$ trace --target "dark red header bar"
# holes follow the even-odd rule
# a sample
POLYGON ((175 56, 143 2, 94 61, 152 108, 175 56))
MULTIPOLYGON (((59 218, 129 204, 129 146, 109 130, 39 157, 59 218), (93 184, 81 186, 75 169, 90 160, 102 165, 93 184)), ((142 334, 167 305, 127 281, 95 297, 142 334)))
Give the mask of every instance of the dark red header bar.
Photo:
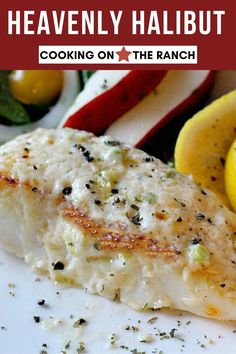
POLYGON ((13 69, 48 68, 77 69, 82 68, 100 69, 104 68, 111 69, 143 69, 147 68, 174 69, 236 69, 236 0, 201 0, 195 1, 179 0, 178 3, 171 0, 159 1, 134 1, 128 4, 125 0, 104 2, 100 1, 75 1, 69 0, 32 2, 27 0, 0 0, 1 7, 0 16, 0 27, 1 49, 0 69, 13 69))

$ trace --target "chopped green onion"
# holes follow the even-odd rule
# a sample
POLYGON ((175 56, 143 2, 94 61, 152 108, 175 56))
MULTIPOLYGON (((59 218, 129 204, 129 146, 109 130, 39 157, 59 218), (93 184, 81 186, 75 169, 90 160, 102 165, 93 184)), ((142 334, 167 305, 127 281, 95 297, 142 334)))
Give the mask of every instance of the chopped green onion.
POLYGON ((202 263, 206 262, 209 258, 209 253, 207 249, 205 247, 198 243, 198 244, 191 245, 189 248, 189 255, 191 262, 195 262, 202 263))

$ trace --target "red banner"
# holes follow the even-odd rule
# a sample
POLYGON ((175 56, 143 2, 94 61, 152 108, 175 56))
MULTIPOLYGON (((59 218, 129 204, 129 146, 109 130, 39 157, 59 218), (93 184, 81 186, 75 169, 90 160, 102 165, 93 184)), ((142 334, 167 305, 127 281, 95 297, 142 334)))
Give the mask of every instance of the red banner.
POLYGON ((32 2, 27 0, 0 0, 1 5, 0 20, 1 55, 0 64, 0 69, 11 69, 50 68, 75 69, 82 68, 100 69, 104 68, 111 69, 155 69, 159 68, 164 69, 201 69, 205 68, 218 69, 236 69, 236 0, 222 0, 194 1, 180 0, 176 3, 171 0, 159 1, 133 1, 129 3, 123 0, 106 2, 96 1, 77 1, 69 0, 32 2))

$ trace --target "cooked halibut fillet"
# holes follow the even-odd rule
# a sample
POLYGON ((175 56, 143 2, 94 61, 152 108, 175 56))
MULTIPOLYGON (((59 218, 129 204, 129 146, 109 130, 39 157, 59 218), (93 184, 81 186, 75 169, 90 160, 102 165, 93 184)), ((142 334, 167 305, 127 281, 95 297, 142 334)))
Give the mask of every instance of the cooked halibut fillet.
POLYGON ((0 245, 9 251, 25 259, 26 263, 35 271, 44 273, 53 280, 83 287, 90 293, 98 293, 110 299, 118 299, 135 309, 170 307, 188 311, 202 316, 220 319, 236 319, 236 216, 221 204, 215 195, 209 191, 200 189, 189 177, 181 175, 158 160, 137 149, 130 148, 105 136, 97 138, 91 134, 70 129, 50 130, 39 129, 34 132, 19 137, 0 148, 0 245))

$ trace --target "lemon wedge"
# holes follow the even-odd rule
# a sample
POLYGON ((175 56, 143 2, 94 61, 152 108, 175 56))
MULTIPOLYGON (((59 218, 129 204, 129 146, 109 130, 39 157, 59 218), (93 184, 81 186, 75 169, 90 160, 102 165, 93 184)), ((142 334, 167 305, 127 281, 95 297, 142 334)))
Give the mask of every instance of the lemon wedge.
MULTIPOLYGON (((182 129, 178 137, 175 149, 175 161, 177 170, 184 174, 192 175, 194 179, 200 186, 208 188, 216 193, 225 204, 229 205, 225 190, 224 175, 224 168, 226 156, 229 149, 236 136, 236 90, 227 94, 216 100, 193 116, 190 120, 188 120, 182 129)), ((236 202, 236 193, 235 200, 236 202)))
POLYGON ((225 189, 229 200, 235 212, 236 212, 236 139, 231 146, 226 159, 225 172, 225 189))

